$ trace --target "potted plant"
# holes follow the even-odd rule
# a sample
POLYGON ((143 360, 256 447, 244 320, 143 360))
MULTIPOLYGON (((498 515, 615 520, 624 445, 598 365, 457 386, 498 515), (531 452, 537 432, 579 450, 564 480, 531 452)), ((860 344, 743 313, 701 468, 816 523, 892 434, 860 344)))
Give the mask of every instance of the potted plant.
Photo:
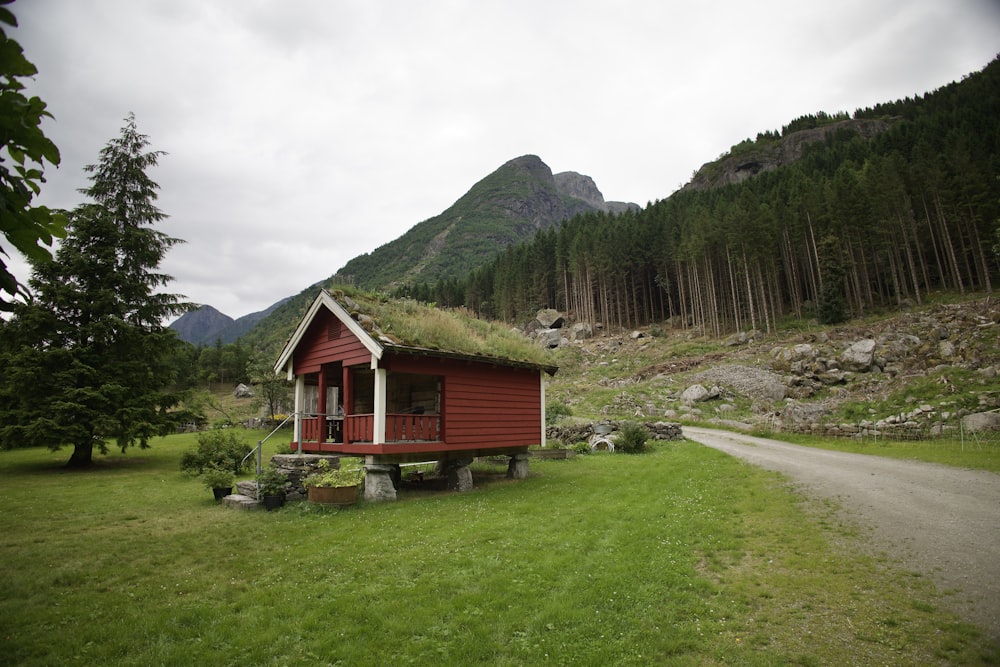
POLYGON ((283 474, 272 464, 264 468, 261 474, 258 484, 258 498, 262 500, 265 508, 269 511, 276 509, 284 505, 288 478, 283 474))
POLYGON ((231 493, 235 478, 234 473, 230 470, 214 466, 211 466, 204 469, 201 474, 202 480, 206 487, 212 489, 215 499, 220 500, 231 493))
POLYGON ((329 460, 323 459, 318 463, 315 471, 303 479, 303 485, 307 491, 307 499, 311 502, 339 505, 348 505, 356 502, 359 488, 364 478, 365 470, 364 466, 358 466, 331 468, 329 460))

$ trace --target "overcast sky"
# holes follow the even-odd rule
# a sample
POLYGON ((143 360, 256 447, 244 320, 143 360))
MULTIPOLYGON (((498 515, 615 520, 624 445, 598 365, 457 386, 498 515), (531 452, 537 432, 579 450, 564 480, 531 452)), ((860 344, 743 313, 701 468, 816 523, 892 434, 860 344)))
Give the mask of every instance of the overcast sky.
POLYGON ((40 203, 69 209, 83 202, 77 190, 87 184, 83 169, 119 131, 131 111, 154 149, 168 152, 150 175, 161 186, 159 207, 170 216, 159 229, 187 242, 171 250, 162 269, 175 277, 170 289, 235 317, 255 312, 334 273, 350 259, 394 239, 419 222, 437 215, 505 161, 531 152, 553 169, 591 175, 606 199, 645 203, 669 196, 701 166, 742 140, 808 113, 846 111, 933 90, 983 67, 1000 52, 1000 2, 993 0, 694 1, 644 0, 22 0, 11 6, 21 25, 13 33, 39 71, 29 90, 46 101, 55 119, 44 127, 63 155, 60 168, 48 170, 40 203))

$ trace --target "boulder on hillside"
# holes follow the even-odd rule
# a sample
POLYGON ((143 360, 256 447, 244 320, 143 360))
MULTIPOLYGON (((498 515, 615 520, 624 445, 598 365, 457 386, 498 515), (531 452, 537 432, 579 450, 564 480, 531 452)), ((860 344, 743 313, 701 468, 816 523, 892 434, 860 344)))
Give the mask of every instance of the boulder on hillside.
POLYGON ((593 337, 593 328, 591 324, 579 322, 571 326, 569 338, 572 341, 579 341, 593 337))
POLYGON ((548 349, 554 349, 561 346, 563 339, 561 329, 549 328, 540 330, 536 334, 536 342, 541 346, 548 349))
POLYGON ((695 384, 690 386, 682 392, 680 398, 682 402, 688 405, 698 402, 708 401, 719 396, 721 391, 718 387, 714 387, 711 391, 707 389, 701 384, 695 384))
POLYGON ((964 431, 971 433, 983 431, 989 431, 1000 430, 1000 413, 996 412, 983 412, 966 415, 961 420, 961 425, 964 431))
POLYGON ((827 413, 826 405, 813 403, 803 403, 796 401, 788 401, 782 413, 782 420, 789 424, 800 425, 819 422, 827 413))
POLYGON ((852 344, 841 354, 839 359, 842 369, 859 372, 866 372, 871 370, 874 360, 874 356, 876 344, 875 339, 861 339, 852 344))
POLYGON ((537 312, 536 319, 544 329, 560 329, 564 324, 565 320, 563 315, 558 311, 554 309, 542 309, 537 312))
POLYGON ((254 393, 250 387, 243 383, 241 383, 235 387, 233 391, 233 396, 236 398, 250 398, 254 396, 254 393))

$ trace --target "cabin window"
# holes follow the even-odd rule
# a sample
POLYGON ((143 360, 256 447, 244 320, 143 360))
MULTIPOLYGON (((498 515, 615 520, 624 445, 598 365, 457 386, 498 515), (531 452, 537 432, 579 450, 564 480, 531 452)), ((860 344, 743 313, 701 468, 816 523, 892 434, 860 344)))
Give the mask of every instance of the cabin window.
POLYGON ((390 372, 387 379, 387 412, 399 414, 440 414, 441 378, 438 376, 390 372))
POLYGON ((353 388, 353 403, 352 414, 374 414, 374 398, 375 372, 368 368, 356 368, 352 370, 353 388))
MULTIPOLYGON (((319 413, 319 373, 306 374, 303 390, 303 410, 306 414, 315 415, 319 413)), ((341 397, 339 382, 331 381, 328 374, 327 398, 326 403, 327 409, 325 414, 342 414, 341 397)))

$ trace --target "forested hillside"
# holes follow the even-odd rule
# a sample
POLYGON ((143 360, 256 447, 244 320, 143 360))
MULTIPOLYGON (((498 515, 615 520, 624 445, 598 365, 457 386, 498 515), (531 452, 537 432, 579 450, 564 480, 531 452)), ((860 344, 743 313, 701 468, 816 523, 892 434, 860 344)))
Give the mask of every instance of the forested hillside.
POLYGON ((543 306, 573 312, 577 318, 616 327, 631 327, 672 318, 678 326, 697 327, 712 335, 754 328, 771 331, 782 316, 816 315, 826 323, 864 314, 870 308, 911 301, 917 303, 931 290, 990 290, 997 277, 997 257, 993 250, 1000 213, 1000 61, 995 60, 983 70, 926 95, 855 111, 854 119, 878 120, 877 131, 860 133, 845 114, 818 114, 797 119, 778 132, 765 132, 734 147, 730 154, 702 169, 719 169, 721 161, 737 156, 739 164, 753 164, 817 127, 840 124, 812 143, 801 145, 797 159, 725 186, 683 190, 640 211, 614 216, 596 211, 580 215, 557 228, 542 229, 531 241, 507 248, 501 256, 464 278, 438 282, 436 287, 411 286, 409 293, 447 305, 466 305, 486 316, 513 321, 543 306))

